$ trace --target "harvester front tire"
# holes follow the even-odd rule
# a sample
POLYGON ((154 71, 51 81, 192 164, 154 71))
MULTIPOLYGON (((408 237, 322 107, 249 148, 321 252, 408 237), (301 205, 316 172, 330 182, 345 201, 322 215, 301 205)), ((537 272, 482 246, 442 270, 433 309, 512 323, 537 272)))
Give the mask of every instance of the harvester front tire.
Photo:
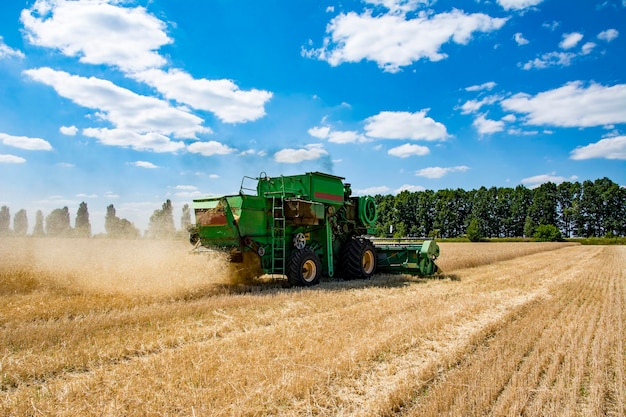
POLYGON ((321 266, 321 262, 319 258, 312 249, 308 248, 295 250, 289 258, 287 265, 286 273, 289 284, 293 286, 311 286, 319 284, 322 270, 321 266))
POLYGON ((341 264, 342 274, 344 279, 368 279, 376 272, 377 262, 376 249, 370 240, 361 238, 355 238, 346 243, 341 253, 341 264))

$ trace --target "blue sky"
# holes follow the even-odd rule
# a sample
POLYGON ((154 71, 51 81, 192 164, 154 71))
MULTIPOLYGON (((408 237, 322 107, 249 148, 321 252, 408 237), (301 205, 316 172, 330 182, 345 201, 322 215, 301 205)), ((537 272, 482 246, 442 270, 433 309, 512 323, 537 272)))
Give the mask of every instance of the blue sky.
POLYGON ((626 0, 470 0, 459 2, 440 0, 176 0, 4 0, 0 6, 0 205, 9 205, 12 214, 26 208, 32 230, 35 212, 69 206, 73 224, 80 201, 87 202, 94 233, 103 232, 104 215, 109 204, 143 231, 151 215, 167 198, 173 201, 177 225, 183 205, 200 196, 238 193, 243 176, 294 174, 318 170, 345 177, 358 194, 394 194, 406 189, 414 191, 426 189, 535 186, 545 182, 581 181, 607 177, 626 187, 626 0))

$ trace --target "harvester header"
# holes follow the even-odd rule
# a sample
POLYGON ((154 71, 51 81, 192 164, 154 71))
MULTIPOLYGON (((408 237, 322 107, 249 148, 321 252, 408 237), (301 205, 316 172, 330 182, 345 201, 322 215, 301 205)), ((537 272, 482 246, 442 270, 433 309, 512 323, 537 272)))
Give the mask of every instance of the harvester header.
POLYGON ((383 242, 379 245, 373 237, 378 213, 375 200, 368 196, 352 196, 351 185, 343 182, 344 178, 319 172, 311 172, 300 175, 270 177, 263 173, 257 178, 243 177, 239 194, 193 200, 196 224, 190 227, 190 242, 198 249, 222 250, 229 253, 231 262, 243 262, 255 264, 260 273, 285 275, 291 285, 308 286, 318 284, 322 274, 331 277, 337 274, 345 279, 368 278, 376 272, 416 274, 426 276, 438 272, 434 261, 440 253, 435 241, 412 242, 403 244, 383 242), (256 181, 256 187, 251 188, 246 185, 256 181))

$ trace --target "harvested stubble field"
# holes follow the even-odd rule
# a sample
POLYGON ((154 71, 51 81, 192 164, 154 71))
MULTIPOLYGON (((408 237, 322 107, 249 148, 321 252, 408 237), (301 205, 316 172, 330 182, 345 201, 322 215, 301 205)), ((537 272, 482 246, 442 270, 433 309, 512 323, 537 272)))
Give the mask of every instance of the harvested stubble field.
POLYGON ((329 415, 352 416, 475 416, 479 415, 626 416, 626 246, 589 246, 531 243, 474 244, 442 243, 439 265, 446 271, 442 278, 426 280, 404 276, 376 276, 367 281, 326 280, 313 289, 286 289, 277 281, 243 285, 228 282, 228 267, 223 258, 189 255, 183 242, 86 240, 0 239, 0 415, 164 416, 329 415))

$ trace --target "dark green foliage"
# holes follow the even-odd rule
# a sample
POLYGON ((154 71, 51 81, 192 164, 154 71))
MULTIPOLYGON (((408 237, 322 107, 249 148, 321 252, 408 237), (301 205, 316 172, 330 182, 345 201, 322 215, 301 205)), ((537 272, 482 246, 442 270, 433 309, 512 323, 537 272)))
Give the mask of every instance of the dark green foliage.
POLYGON ((547 225, 543 224, 538 226, 537 226, 533 235, 534 238, 539 241, 551 241, 549 242, 561 241, 563 240, 561 232, 555 225, 549 224, 547 225))
POLYGON ((564 182, 559 185, 549 182, 531 190, 521 185, 514 188, 483 187, 470 191, 445 189, 436 191, 429 190, 417 192, 404 191, 395 196, 375 196, 380 214, 376 225, 379 235, 387 235, 392 225, 395 235, 434 236, 453 239, 466 233, 472 219, 477 218, 481 238, 496 238, 533 237, 539 225, 554 225, 564 237, 580 237, 626 236, 626 188, 618 186, 606 177, 595 181, 575 182, 564 182))
POLYGON ((483 238, 480 225, 480 220, 479 222, 478 218, 474 217, 475 218, 472 218, 467 228, 466 234, 467 234, 468 239, 472 242, 478 242, 483 238))

